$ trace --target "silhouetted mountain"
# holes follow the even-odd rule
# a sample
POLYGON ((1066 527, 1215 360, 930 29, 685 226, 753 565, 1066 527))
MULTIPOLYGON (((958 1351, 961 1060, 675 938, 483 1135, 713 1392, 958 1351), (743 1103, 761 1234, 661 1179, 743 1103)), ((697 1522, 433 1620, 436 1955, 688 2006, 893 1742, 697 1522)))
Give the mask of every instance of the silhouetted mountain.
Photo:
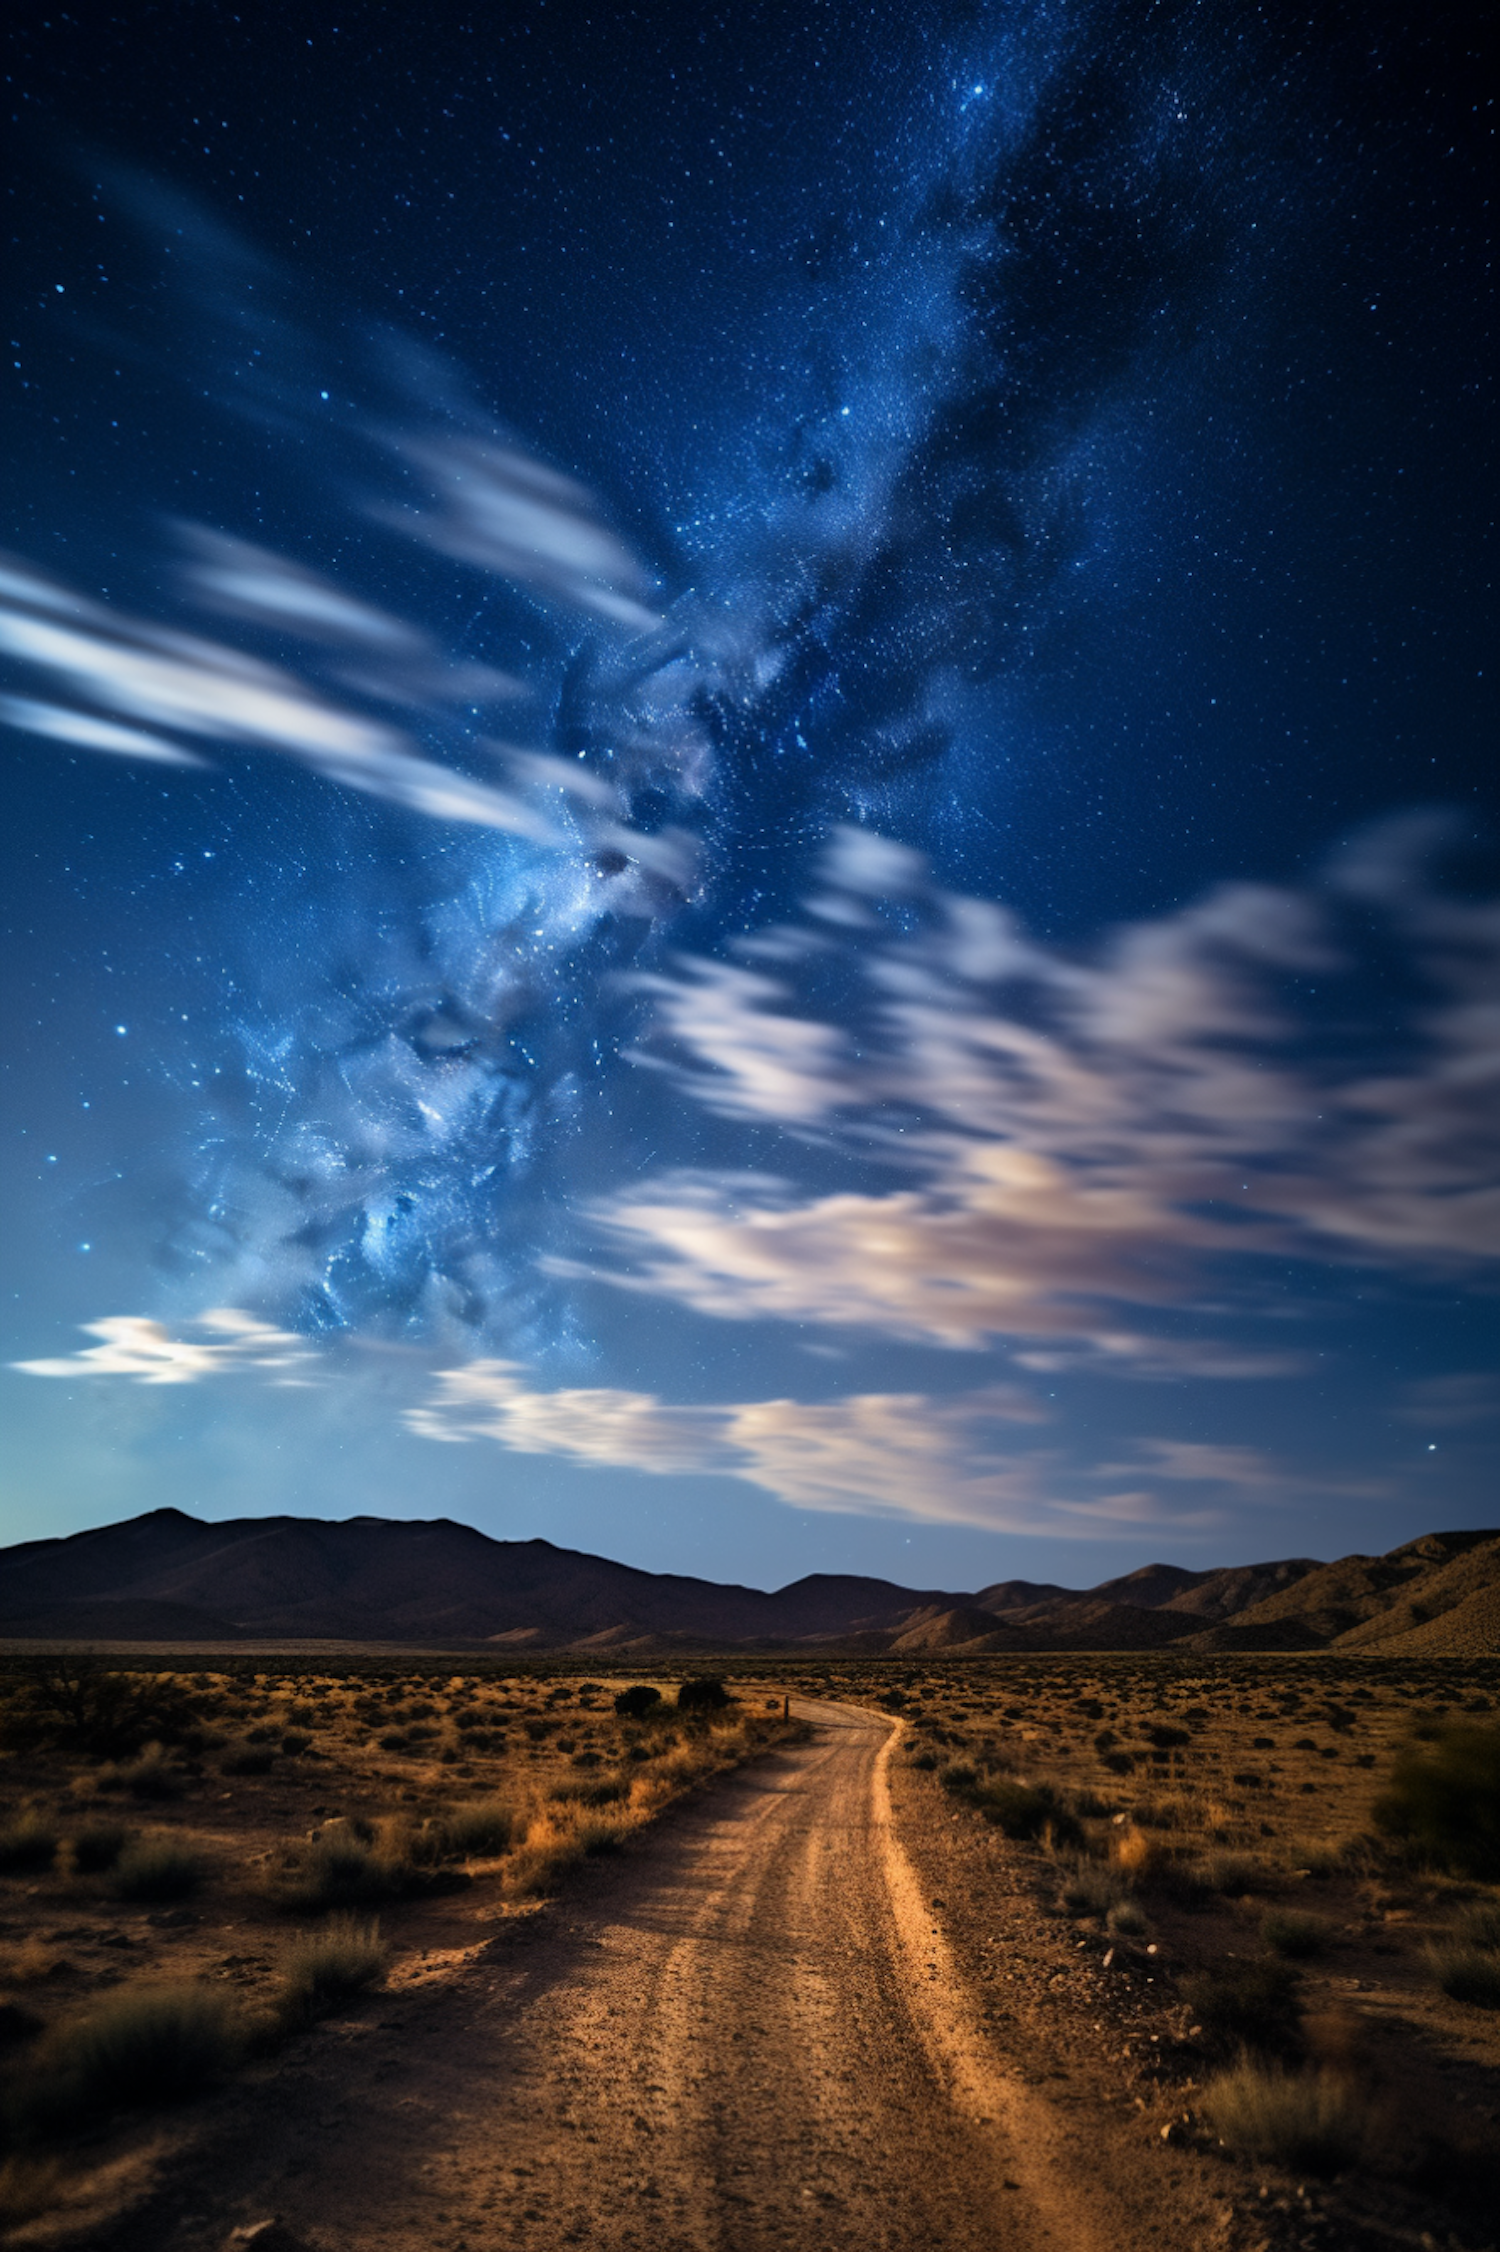
POLYGON ((172 1605, 188 1639, 229 1634, 267 1638, 471 1642, 495 1639, 544 1647, 605 1636, 618 1640, 685 1634, 712 1641, 827 1639, 859 1627, 892 1633, 923 1603, 950 1604, 963 1598, 850 1575, 811 1575, 775 1593, 644 1571, 538 1540, 500 1542, 452 1521, 320 1520, 280 1517, 208 1524, 166 1508, 116 1526, 0 1550, 0 1631, 12 1637, 77 1632, 85 1637, 160 1638, 165 1628, 139 1623, 141 1603, 172 1605), (101 1606, 118 1606, 118 1626, 105 1627, 101 1606))
POLYGON ((267 1518, 211 1524, 166 1508, 112 1527, 0 1549, 0 1638, 208 1644, 233 1640, 391 1642, 443 1647, 482 1644, 520 1654, 565 1648, 617 1657, 723 1648, 836 1648, 854 1654, 982 1654, 1012 1651, 1393 1649, 1429 1652, 1495 1649, 1500 1631, 1500 1532, 1427 1534, 1382 1557, 1351 1556, 1327 1565, 1299 1559, 1202 1571, 1155 1563, 1084 1592, 1020 1580, 998 1583, 975 1594, 909 1589, 867 1576, 814 1574, 773 1592, 641 1570, 538 1540, 499 1541, 451 1521, 267 1518))

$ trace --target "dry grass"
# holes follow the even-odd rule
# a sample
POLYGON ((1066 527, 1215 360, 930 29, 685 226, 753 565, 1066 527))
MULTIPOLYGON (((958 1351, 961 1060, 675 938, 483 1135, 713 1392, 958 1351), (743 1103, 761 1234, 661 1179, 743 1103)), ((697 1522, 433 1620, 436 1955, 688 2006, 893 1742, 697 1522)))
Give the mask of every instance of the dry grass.
POLYGON ((275 2008, 281 2023, 294 2026, 308 2022, 384 1981, 389 1954, 381 1939, 378 1921, 337 1915, 319 1930, 302 1935, 290 1945, 283 1959, 282 1981, 275 2008))
POLYGON ((56 2135, 74 2131, 104 2113, 123 2108, 150 2108, 182 2101, 200 2093, 235 2065, 244 2047, 244 2031, 234 2007, 223 1994, 197 1985, 123 1991, 100 2003, 87 2015, 64 2023, 42 2040, 25 2076, 12 2091, 12 2115, 21 2130, 56 2135))
POLYGON ((1332 1927, 1328 1919, 1317 1914, 1292 1910, 1272 1910, 1262 1917, 1260 1925, 1261 1937, 1274 1954, 1289 1960, 1309 1959, 1325 1952, 1332 1940, 1332 1927))
POLYGON ((1210 2081, 1203 2093, 1203 2109, 1225 2146, 1236 2152, 1297 2171, 1332 2173, 1357 2164, 1370 2149, 1376 2124, 1370 2098, 1353 2078, 1324 2067, 1293 2071, 1245 2058, 1210 2081))
MULTIPOLYGON (((684 1716, 669 1701, 643 1720, 613 1710, 618 1681, 399 1666, 136 1675, 98 1670, 55 1683, 62 1701, 81 1693, 78 1714, 38 1706, 35 1680, 22 1668, 9 1722, 0 1663, 0 2002, 15 1997, 0 2084, 0 2116, 23 2141, 86 2130, 131 2140, 131 2112, 178 2100, 255 2048, 274 2045, 391 1977, 428 1978, 425 1961, 463 1961, 485 1925, 555 1890, 573 1864, 620 1846, 684 1789, 795 1731, 757 1709, 684 1716), (123 1799, 149 1803, 150 1829, 121 1819, 123 1799), (288 1916, 312 1926, 288 1936, 288 1916)), ((69 2189, 42 2149, 20 2148, 0 2179, 0 2232, 67 2201, 69 2189)))
POLYGON ((1459 1939, 1434 1942, 1423 1952, 1427 1966, 1443 1993, 1461 2004, 1500 2011, 1500 1953, 1459 1939))
POLYGON ((194 1895, 204 1883, 205 1871, 201 1855, 171 1835, 145 1837, 126 1846, 116 1859, 111 1886, 116 1898, 124 1902, 155 1905, 179 1903, 194 1895))

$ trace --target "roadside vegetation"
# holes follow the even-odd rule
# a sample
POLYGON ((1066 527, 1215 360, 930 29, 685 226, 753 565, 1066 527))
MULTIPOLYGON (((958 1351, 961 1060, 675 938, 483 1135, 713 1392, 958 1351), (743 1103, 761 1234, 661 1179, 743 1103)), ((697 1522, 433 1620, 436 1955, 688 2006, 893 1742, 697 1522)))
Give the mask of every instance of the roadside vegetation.
MULTIPOLYGON (((1081 2036, 1129 2091, 1145 2131, 1263 2185, 1281 2176, 1287 2213, 1307 2215, 1305 2184, 1321 2182, 1335 2242, 1361 2243, 1377 2212, 1399 2212, 1412 2242, 1488 2243, 1500 2180, 1500 1660, 1136 1654, 977 1658, 801 1668, 789 1676, 799 1690, 876 1706, 904 1723, 897 1757, 908 1821, 925 1805, 929 1837, 949 1835, 956 1809, 986 1850, 971 1866, 1012 1872, 1033 1902, 1037 1966, 983 1937, 970 1964, 981 1990, 1034 2009, 1033 2038, 1055 2049, 1060 1996, 1075 1996, 1081 2036)), ((1005 1890, 988 1911, 993 1935, 1005 1890)))
POLYGON ((61 2153, 84 2134, 92 2161, 142 2117, 189 2100, 385 1983, 420 1983, 473 1954, 498 1919, 528 1913, 587 1858, 619 1849, 683 1792, 801 1731, 781 1718, 781 1697, 733 1695, 717 1678, 607 1683, 553 1673, 351 1664, 291 1670, 241 1665, 170 1672, 64 1657, 13 1663, 0 1677, 0 2231, 47 2209, 79 2167, 61 2153))

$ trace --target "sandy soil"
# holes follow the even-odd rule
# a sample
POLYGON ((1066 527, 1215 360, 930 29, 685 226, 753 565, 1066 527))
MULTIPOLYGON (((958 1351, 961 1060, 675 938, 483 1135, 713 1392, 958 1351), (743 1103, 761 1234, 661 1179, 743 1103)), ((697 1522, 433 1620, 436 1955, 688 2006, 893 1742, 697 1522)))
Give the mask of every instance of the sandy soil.
POLYGON ((590 1869, 559 1906, 506 1924, 310 2038, 274 2068, 215 2099, 176 2148, 161 2148, 154 2182, 127 2217, 89 2234, 99 2252, 217 2252, 234 2229, 272 2217, 315 2252, 545 2252, 566 2245, 676 2252, 757 2252, 774 2246, 922 2252, 1125 2252, 1228 2242, 1233 2215, 1209 2211, 1174 2151, 1145 2152, 1072 2086, 1062 2101, 1047 2091, 1033 2033, 1010 2044, 962 1972, 889 1811, 890 1723, 858 1707, 818 1704, 808 1745, 772 1754, 656 1824, 622 1859, 590 1869))

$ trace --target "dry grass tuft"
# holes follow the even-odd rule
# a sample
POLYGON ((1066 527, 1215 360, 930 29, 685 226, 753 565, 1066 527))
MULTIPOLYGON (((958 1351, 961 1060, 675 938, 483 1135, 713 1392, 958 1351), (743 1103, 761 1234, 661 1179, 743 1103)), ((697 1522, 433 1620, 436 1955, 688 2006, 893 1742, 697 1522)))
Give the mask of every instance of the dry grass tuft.
POLYGON ((1325 1951, 1332 1940, 1333 1928, 1327 1919, 1313 1913, 1290 1910, 1272 1910, 1261 1919, 1260 1929, 1262 1938, 1276 1955, 1289 1960, 1308 1959, 1325 1951))
POLYGON ((1232 2150, 1295 2170, 1330 2174, 1358 2163, 1373 2142, 1375 2122, 1369 2097, 1354 2079, 1327 2066, 1293 2072, 1243 2057, 1233 2068, 1215 2077, 1203 2091, 1203 2108, 1222 2141, 1232 2150))
POLYGON ((205 1874, 200 1857, 174 1837, 160 1836, 137 1839, 120 1853, 115 1865, 112 1888, 116 1897, 125 1902, 161 1904, 182 1901, 200 1890, 205 1874))
POLYGON ((323 1929, 300 1936, 287 1950, 276 2007, 281 2023, 290 2026, 305 2024, 383 1981, 388 1961, 377 1920, 361 1920, 348 1915, 332 1917, 323 1929))
POLYGON ((229 1999, 203 1986, 187 1985, 169 1988, 125 1990, 98 2004, 90 2014, 60 2026, 42 2039, 14 2105, 22 2129, 54 2135, 74 2131, 104 2113, 123 2108, 148 2108, 189 2099, 233 2067, 242 2053, 245 2032, 229 1999))
POLYGON ((1424 1950, 1424 1959, 1441 1990, 1451 1999, 1479 2008, 1500 2009, 1500 1955, 1490 1949, 1467 1944, 1460 1940, 1437 1941, 1424 1950))

